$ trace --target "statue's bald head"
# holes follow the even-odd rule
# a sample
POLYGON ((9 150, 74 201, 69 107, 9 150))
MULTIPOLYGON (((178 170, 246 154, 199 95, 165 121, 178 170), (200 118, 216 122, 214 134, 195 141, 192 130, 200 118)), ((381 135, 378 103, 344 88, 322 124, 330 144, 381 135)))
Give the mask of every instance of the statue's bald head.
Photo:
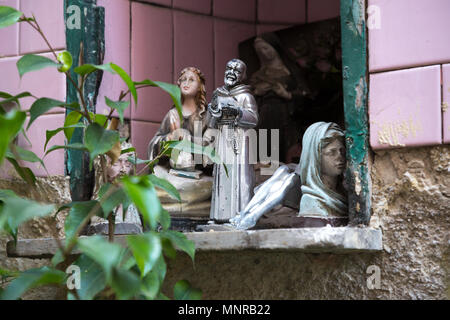
POLYGON ((246 79, 246 71, 247 67, 245 63, 242 61, 238 59, 231 59, 226 65, 225 75, 224 80, 226 86, 231 88, 239 84, 244 80, 246 79))

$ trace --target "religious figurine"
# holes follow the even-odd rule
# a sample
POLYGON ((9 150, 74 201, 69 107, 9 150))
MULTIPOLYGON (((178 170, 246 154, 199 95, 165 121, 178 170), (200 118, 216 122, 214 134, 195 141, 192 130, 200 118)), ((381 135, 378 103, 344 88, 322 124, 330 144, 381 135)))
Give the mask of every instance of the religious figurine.
POLYGON ((246 207, 234 218, 230 219, 231 226, 237 229, 245 230, 254 227, 260 217, 293 196, 297 197, 295 191, 301 188, 301 196, 299 216, 316 217, 341 217, 347 215, 347 203, 341 177, 346 165, 345 157, 344 134, 337 124, 333 123, 317 122, 310 126, 306 131, 303 137, 303 147, 300 162, 294 172, 292 164, 282 166, 275 171, 274 175, 257 188, 255 195, 246 207))
MULTIPOLYGON (((200 145, 208 145, 202 138, 207 128, 208 120, 209 116, 206 109, 206 98, 205 79, 203 73, 198 69, 194 67, 187 67, 182 70, 178 79, 177 83, 181 91, 181 97, 183 121, 181 126, 179 115, 175 107, 169 110, 162 122, 159 129, 149 144, 148 149, 148 158, 153 159, 158 155, 161 141, 185 140, 185 139, 200 145)), ((176 160, 171 157, 169 161, 170 167, 180 170, 193 171, 195 168, 194 157, 191 153, 180 152, 176 160)))
MULTIPOLYGON (((142 222, 137 209, 134 205, 130 205, 124 218, 122 205, 120 206, 115 215, 115 234, 135 234, 142 233, 142 222)), ((111 183, 117 178, 131 173, 132 168, 132 164, 128 161, 128 157, 133 156, 132 151, 131 153, 121 154, 115 162, 111 164, 111 160, 108 155, 106 158, 107 172, 107 181, 105 182, 111 183)), ((91 219, 91 222, 88 228, 88 234, 108 234, 108 221, 102 218, 96 216, 91 219)), ((105 183, 102 173, 99 161, 97 160, 94 164, 96 171, 96 178, 93 199, 97 198, 101 186, 105 183)), ((122 150, 130 148, 132 145, 126 142, 121 145, 122 150)))
POLYGON ((244 230, 254 227, 262 215, 269 212, 277 206, 281 204, 291 195, 299 202, 300 199, 295 192, 300 189, 300 180, 298 175, 294 172, 292 164, 280 166, 271 177, 255 189, 255 195, 244 209, 240 213, 230 220, 230 224, 237 229, 244 230))
POLYGON ((258 122, 258 114, 256 102, 248 86, 241 83, 246 77, 246 64, 238 59, 233 59, 227 62, 224 79, 224 86, 217 88, 214 92, 213 97, 208 109, 212 117, 214 126, 218 128, 215 144, 216 152, 226 166, 222 164, 216 164, 213 171, 214 181, 212 197, 210 218, 218 222, 226 222, 244 208, 252 198, 255 178, 253 167, 249 160, 250 156, 250 145, 246 135, 247 130, 256 126, 258 122))
POLYGON ((348 210, 342 176, 346 166, 344 137, 344 133, 336 123, 317 122, 310 126, 306 131, 303 138, 303 148, 300 162, 298 170, 302 184, 302 195, 299 216, 340 217, 347 215, 348 210))
POLYGON ((293 115, 295 111, 302 107, 304 98, 309 90, 305 80, 300 71, 294 59, 275 34, 269 33, 256 37, 253 42, 253 46, 259 61, 259 69, 251 74, 250 81, 258 106, 259 110, 260 121, 258 125, 258 129, 279 130, 280 138, 278 148, 273 147, 270 138, 267 142, 267 150, 277 149, 280 153, 279 160, 286 163, 289 148, 300 142, 298 123, 293 115))
MULTIPOLYGON (((213 181, 211 175, 212 168, 207 157, 199 157, 200 161, 196 162, 196 158, 193 154, 186 152, 179 152, 176 157, 173 151, 170 158, 162 157, 154 170, 155 175, 168 181, 179 191, 181 202, 172 198, 164 190, 157 190, 162 205, 173 217, 208 218, 211 205, 210 201, 213 181)), ((182 125, 178 113, 175 107, 169 110, 162 122, 159 129, 150 142, 148 148, 148 159, 153 159, 160 153, 160 142, 186 139, 199 145, 206 146, 212 143, 213 135, 208 133, 215 130, 208 127, 210 116, 207 111, 205 78, 202 72, 194 67, 187 67, 181 71, 176 84, 180 87, 183 119, 182 125)))
POLYGON ((260 69, 251 76, 250 83, 253 87, 253 91, 256 96, 264 96, 270 91, 282 98, 288 100, 292 99, 292 93, 287 90, 291 73, 287 67, 284 64, 276 50, 266 41, 259 37, 254 40, 254 48, 260 61, 260 69))

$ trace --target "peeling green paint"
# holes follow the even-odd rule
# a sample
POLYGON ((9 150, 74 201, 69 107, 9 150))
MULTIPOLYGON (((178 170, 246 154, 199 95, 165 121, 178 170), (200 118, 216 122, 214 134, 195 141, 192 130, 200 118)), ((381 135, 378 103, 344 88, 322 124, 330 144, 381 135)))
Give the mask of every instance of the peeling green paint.
POLYGON ((348 162, 347 177, 347 183, 349 187, 349 211, 350 223, 354 225, 361 224, 369 224, 371 203, 370 198, 370 177, 368 169, 368 154, 369 150, 368 133, 367 97, 368 93, 367 82, 367 57, 365 9, 365 0, 341 0, 341 22, 342 44, 343 73, 344 109, 345 115, 347 158, 348 162))
MULTIPOLYGON (((99 64, 103 63, 104 49, 104 8, 96 6, 96 0, 65 0, 64 4, 64 13, 66 24, 66 45, 67 49, 72 55, 74 62, 71 71, 71 75, 74 81, 78 83, 77 75, 72 70, 82 63, 99 64)), ((70 188, 73 201, 89 200, 92 195, 94 184, 94 174, 93 170, 89 170, 89 155, 85 152, 74 150, 68 150, 66 153, 66 174, 70 176, 70 188)), ((95 107, 99 88, 102 77, 102 72, 96 72, 88 77, 84 85, 84 98, 87 103, 89 112, 95 112, 95 107)), ((76 90, 69 80, 67 80, 67 95, 66 99, 68 103, 75 102, 79 102, 79 97, 76 90)), ((74 132, 70 143, 82 142, 83 133, 81 128, 77 128, 74 132)))

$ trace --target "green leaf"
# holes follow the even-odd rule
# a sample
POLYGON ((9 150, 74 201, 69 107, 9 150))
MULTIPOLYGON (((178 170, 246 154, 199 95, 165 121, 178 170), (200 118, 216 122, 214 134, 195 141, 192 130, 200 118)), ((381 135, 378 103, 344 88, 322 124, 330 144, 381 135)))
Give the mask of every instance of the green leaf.
POLYGON ((78 112, 74 111, 72 111, 66 116, 65 120, 64 125, 67 129, 64 129, 64 133, 68 142, 70 142, 72 136, 75 129, 76 128, 71 128, 71 126, 76 125, 80 120, 82 116, 82 114, 78 112))
POLYGON ((87 151, 87 150, 86 146, 80 143, 72 143, 74 144, 64 145, 57 145, 53 146, 49 149, 46 151, 45 156, 54 151, 60 149, 71 149, 76 150, 87 151))
POLYGON ((152 229, 155 229, 160 218, 162 207, 153 184, 150 181, 147 176, 132 177, 126 176, 122 180, 125 190, 130 198, 136 206, 142 215, 144 220, 144 223, 149 224, 152 229))
POLYGON ((137 158, 133 156, 128 157, 127 159, 131 164, 138 165, 143 164, 147 164, 153 161, 154 160, 144 160, 137 158))
POLYGON ((158 177, 153 174, 152 174, 148 176, 150 180, 155 186, 160 188, 164 190, 172 197, 178 200, 178 201, 182 201, 179 193, 177 189, 168 181, 164 179, 158 177))
POLYGON ((119 132, 114 130, 105 130, 102 126, 97 123, 93 123, 86 129, 85 138, 85 145, 90 153, 90 165, 92 165, 92 161, 99 155, 104 154, 111 150, 115 144, 119 141, 119 132))
POLYGON ((165 295, 163 293, 159 292, 158 297, 157 295, 156 300, 170 300, 170 298, 169 298, 165 295))
POLYGON ((24 272, 20 274, 20 276, 13 281, 11 283, 6 289, 3 293, 1 297, 4 300, 15 300, 21 297, 24 293, 30 289, 43 285, 54 284, 62 284, 66 278, 66 274, 61 271, 47 267, 43 267, 41 268, 31 269, 24 272))
POLYGON ((16 277, 20 275, 20 272, 16 271, 11 271, 6 269, 0 268, 0 277, 16 277))
POLYGON ((61 131, 63 130, 65 131, 69 129, 74 129, 70 132, 69 133, 70 137, 71 137, 75 128, 86 128, 86 125, 83 123, 76 123, 76 124, 65 127, 61 127, 54 130, 47 130, 46 133, 46 141, 44 146, 44 150, 46 150, 48 144, 51 139, 57 134, 61 131))
POLYGON ((29 92, 23 92, 15 96, 2 92, 0 92, 0 97, 5 99, 0 101, 0 106, 6 104, 13 102, 18 103, 16 104, 20 106, 19 99, 32 96, 33 95, 29 92))
POLYGON ((158 259, 161 255, 162 251, 161 241, 157 233, 153 232, 148 232, 141 235, 132 235, 127 237, 127 242, 135 258, 138 267, 141 272, 141 277, 144 277, 151 270, 158 259))
POLYGON ((168 147, 168 148, 186 152, 187 153, 199 154, 208 156, 210 160, 217 164, 223 165, 225 169, 227 176, 228 174, 228 170, 226 165, 222 161, 215 151, 215 149, 209 146, 204 147, 194 143, 187 140, 182 140, 180 141, 167 141, 163 143, 163 148, 168 147))
POLYGON ((136 89, 135 84, 131 79, 131 78, 122 68, 117 65, 113 63, 111 63, 111 66, 114 71, 119 75, 126 84, 132 95, 134 99, 136 106, 137 104, 137 93, 136 89))
POLYGON ((11 110, 11 111, 3 115, 0 114, 0 165, 2 164, 7 148, 11 142, 16 136, 21 129, 26 119, 26 114, 27 113, 15 110, 11 110))
POLYGON ((98 124, 102 127, 104 128, 105 126, 106 123, 107 125, 108 117, 105 115, 99 114, 95 114, 94 118, 94 122, 98 124))
POLYGON ((103 218, 107 218, 110 213, 118 206, 129 201, 127 195, 123 189, 109 183, 105 183, 100 189, 98 195, 101 206, 103 210, 103 218))
POLYGON ((31 185, 35 185, 36 181, 36 178, 34 174, 30 168, 20 166, 18 162, 13 158, 9 157, 7 157, 7 159, 14 167, 16 171, 22 179, 31 185))
POLYGON ((111 108, 117 111, 119 115, 120 121, 123 125, 124 117, 124 112, 128 107, 130 104, 130 102, 128 101, 113 101, 109 99, 109 98, 105 96, 105 103, 111 108))
POLYGON ((187 239, 185 235, 183 233, 175 231, 169 230, 167 230, 160 233, 163 238, 167 238, 168 239, 177 247, 188 254, 191 258, 193 262, 194 261, 195 255, 195 245, 193 241, 187 239))
POLYGON ((12 192, 0 192, 0 200, 4 202, 0 212, 0 222, 0 229, 9 229, 11 234, 16 238, 18 225, 34 218, 47 216, 56 210, 55 205, 49 205, 41 204, 32 200, 24 199, 17 196, 12 192))
POLYGON ((6 6, 0 6, 0 29, 3 28, 7 27, 14 24, 19 21, 23 14, 22 12, 18 11, 13 8, 6 6))
POLYGON ((102 268, 105 273, 108 283, 111 278, 112 274, 112 270, 114 266, 118 265, 123 249, 119 244, 111 243, 99 236, 89 236, 91 237, 79 238, 78 241, 78 246, 81 251, 102 267, 102 268))
POLYGON ((162 238, 161 241, 164 254, 169 258, 174 259, 176 258, 176 250, 170 240, 166 238, 162 238))
POLYGON ((135 86, 142 85, 150 85, 148 86, 158 87, 168 93, 172 99, 177 110, 179 115, 180 119, 183 119, 182 112, 181 96, 181 92, 180 88, 176 85, 168 83, 156 81, 151 81, 153 80, 146 79, 146 80, 139 82, 135 82, 134 84, 135 86))
POLYGON ((65 51, 58 54, 58 61, 63 65, 57 70, 61 72, 66 72, 72 67, 73 61, 72 55, 67 51, 65 51))
POLYGON ((67 104, 64 102, 48 98, 40 98, 33 103, 30 109, 30 120, 28 124, 27 129, 28 130, 32 123, 40 116, 52 109, 56 107, 62 107, 69 106, 73 109, 79 109, 79 107, 78 103, 67 104))
POLYGON ((163 208, 161 212, 160 223, 163 229, 163 230, 167 230, 170 228, 171 222, 171 217, 168 211, 163 208))
POLYGON ((202 292, 198 289, 193 288, 187 280, 181 280, 176 283, 174 289, 174 298, 177 300, 200 300, 202 296, 202 292))
POLYGON ((8 148, 7 153, 6 151, 6 156, 13 158, 17 160, 21 160, 34 163, 38 162, 44 167, 45 167, 44 162, 33 152, 29 150, 23 149, 22 147, 15 145, 14 148, 15 153, 14 153, 8 148), (17 154, 18 158, 16 156, 17 154))
POLYGON ((129 148, 128 148, 121 150, 121 154, 131 153, 132 152, 136 152, 136 149, 133 147, 129 148))
POLYGON ((101 266, 92 259, 85 254, 82 254, 73 264, 79 266, 81 273, 81 280, 80 289, 77 290, 77 293, 81 300, 91 300, 106 287, 106 278, 101 266))
POLYGON ((85 64, 74 69, 74 72, 80 75, 80 76, 84 76, 89 74, 95 71, 100 70, 107 71, 113 74, 117 73, 113 70, 113 69, 110 62, 107 64, 99 65, 85 64))
POLYGON ((26 73, 33 71, 35 71, 48 67, 57 67, 60 65, 59 64, 52 60, 46 57, 32 54, 27 54, 22 57, 17 63, 17 67, 19 72, 20 77, 21 77, 26 73))
POLYGON ((153 271, 151 271, 142 279, 141 286, 141 292, 144 296, 146 299, 153 300, 156 298, 159 292, 161 287, 161 283, 158 276, 157 272, 153 271))
POLYGON ((61 249, 58 249, 56 253, 54 255, 51 260, 52 266, 55 267, 59 264, 64 261, 64 257, 62 252, 61 249))
MULTIPOLYGON (((65 221, 65 230, 66 240, 67 244, 71 242, 75 236, 75 232, 80 225, 83 221, 95 207, 99 203, 95 199, 90 201, 80 202, 74 202, 64 207, 71 207, 68 215, 65 221)), ((99 205, 97 210, 96 215, 103 216, 102 211, 99 205)))
POLYGON ((117 268, 114 268, 112 272, 112 281, 109 283, 116 294, 116 297, 120 300, 127 300, 137 295, 140 290, 141 284, 139 277, 131 271, 117 268))

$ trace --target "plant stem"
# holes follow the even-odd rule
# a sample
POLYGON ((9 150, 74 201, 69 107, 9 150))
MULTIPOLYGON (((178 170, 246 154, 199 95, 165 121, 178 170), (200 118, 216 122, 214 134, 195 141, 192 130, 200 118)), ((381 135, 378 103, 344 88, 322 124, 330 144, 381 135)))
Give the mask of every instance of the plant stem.
MULTIPOLYGON (((110 213, 108 217, 108 233, 109 241, 112 242, 114 241, 114 226, 113 213, 110 213)), ((102 174, 103 180, 105 184, 106 182, 107 184, 108 180, 106 169, 106 159, 105 155, 100 155, 100 159, 102 174)))
MULTIPOLYGON (((82 222, 78 227, 75 232, 76 237, 78 237, 80 233, 89 222, 92 217, 96 215, 99 209, 101 209, 101 201, 100 201, 96 203, 96 204, 90 211, 86 217, 84 218, 82 222)), ((64 257, 68 257, 71 252, 76 244, 76 241, 72 241, 65 250, 63 254, 64 254, 64 257)), ((108 199, 112 194, 114 189, 110 188, 105 194, 102 198, 102 202, 108 199)))
MULTIPOLYGON (((87 108, 82 90, 82 87, 84 83, 82 80, 82 84, 79 88, 70 74, 70 70, 65 72, 66 76, 72 84, 79 94, 82 107, 83 107, 84 115, 87 119, 89 123, 92 123, 92 119, 91 121, 88 111, 87 113, 87 108)), ((25 21, 34 29, 38 32, 45 42, 49 48, 51 52, 58 62, 58 58, 56 52, 51 45, 43 32, 34 16, 33 17, 35 25, 30 21, 28 20, 23 20, 25 21)), ((26 15, 24 19, 27 19, 26 15)))

